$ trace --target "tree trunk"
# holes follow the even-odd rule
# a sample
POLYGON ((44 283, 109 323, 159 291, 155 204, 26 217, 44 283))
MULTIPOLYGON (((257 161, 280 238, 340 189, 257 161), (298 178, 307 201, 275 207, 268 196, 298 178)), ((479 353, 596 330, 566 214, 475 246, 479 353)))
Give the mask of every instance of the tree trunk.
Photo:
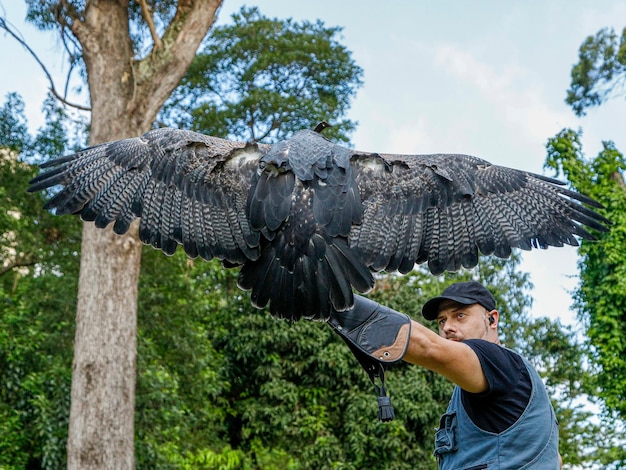
MULTIPOLYGON (((137 298, 141 245, 137 237, 138 223, 134 223, 126 236, 115 235, 110 227, 104 230, 96 229, 93 223, 86 223, 83 232, 76 324, 67 458, 69 469, 130 469, 134 467, 134 419, 136 366, 137 298)), ((90 144, 135 136, 150 129, 160 108, 185 73, 197 49, 213 22, 222 0, 180 0, 176 14, 155 50, 141 61, 135 60, 133 45, 129 33, 128 0, 103 0, 95 2, 86 2, 82 16, 73 10, 68 13, 72 21, 71 30, 81 44, 86 67, 92 108, 90 144)))
POLYGON ((137 288, 141 247, 136 237, 136 223, 130 233, 119 237, 110 230, 100 230, 90 223, 84 225, 81 258, 71 399, 70 424, 68 443, 68 468, 75 469, 110 468, 129 469, 134 467, 134 411, 135 397, 137 288))

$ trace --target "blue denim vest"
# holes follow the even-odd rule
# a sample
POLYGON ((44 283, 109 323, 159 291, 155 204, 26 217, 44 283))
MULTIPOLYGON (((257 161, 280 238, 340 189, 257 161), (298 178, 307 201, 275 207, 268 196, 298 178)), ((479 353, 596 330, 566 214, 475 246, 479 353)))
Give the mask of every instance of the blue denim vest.
POLYGON ((438 460, 440 469, 449 470, 508 469, 534 469, 541 470, 559 469, 558 440, 558 425, 554 411, 547 393, 539 375, 526 359, 522 358, 532 380, 532 390, 529 402, 519 419, 511 427, 499 434, 484 431, 475 425, 465 411, 461 399, 461 389, 456 386, 446 413, 441 417, 439 429, 436 434, 434 455, 438 460))

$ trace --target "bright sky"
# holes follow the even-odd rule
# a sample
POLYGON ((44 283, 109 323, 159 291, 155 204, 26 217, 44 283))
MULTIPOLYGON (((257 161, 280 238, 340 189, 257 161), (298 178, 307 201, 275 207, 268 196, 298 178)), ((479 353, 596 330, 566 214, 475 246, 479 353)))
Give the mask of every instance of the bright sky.
MULTIPOLYGON (((586 155, 595 156, 600 149, 602 140, 613 140, 622 152, 626 151, 626 109, 623 99, 617 99, 589 112, 587 117, 578 119, 564 103, 571 67, 577 60, 578 48, 584 39, 606 26, 619 31, 625 26, 626 2, 615 0, 529 0, 522 2, 495 0, 470 1, 394 0, 387 1, 357 0, 332 1, 250 0, 246 5, 257 6, 266 16, 314 21, 320 19, 328 26, 344 26, 341 40, 364 71, 364 85, 353 104, 349 117, 360 124, 352 140, 356 148, 369 151, 404 153, 464 153, 479 156, 493 163, 541 173, 547 139, 565 127, 584 128, 583 142, 586 155)), ((570 292, 576 285, 576 249, 552 248, 525 253, 522 269, 531 273, 534 302, 533 315, 562 319, 564 323, 575 323, 570 292)), ((5 64, 0 79, 0 94, 3 100, 8 91, 17 91, 25 98, 30 125, 35 128, 43 124, 40 108, 48 87, 46 78, 34 60, 8 35, 0 33, 0 62, 5 64)), ((41 33, 24 22, 25 2, 0 0, 0 13, 19 29, 27 41, 54 74, 57 88, 62 89, 64 56, 54 33, 41 33)), ((239 0, 226 0, 217 23, 223 23, 245 3, 239 0)))

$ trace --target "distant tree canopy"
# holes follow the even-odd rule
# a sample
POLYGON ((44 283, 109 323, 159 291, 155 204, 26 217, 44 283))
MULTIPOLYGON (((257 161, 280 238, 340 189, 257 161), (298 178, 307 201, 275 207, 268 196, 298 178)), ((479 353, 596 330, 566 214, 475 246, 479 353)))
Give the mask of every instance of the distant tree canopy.
POLYGON ((565 176, 575 189, 589 195, 604 205, 603 213, 613 224, 609 233, 601 235, 599 242, 583 243, 579 251, 580 284, 576 293, 576 307, 592 347, 592 356, 599 367, 596 376, 599 393, 609 408, 616 411, 626 418, 626 344, 623 326, 626 322, 626 218, 626 187, 623 176, 626 166, 623 154, 618 151, 612 142, 604 142, 602 151, 592 160, 585 159, 580 138, 581 133, 567 128, 548 141, 548 154, 546 166, 565 176))
POLYGON ((44 195, 26 195, 24 186, 37 172, 37 168, 23 161, 40 158, 39 151, 63 151, 68 143, 64 129, 67 124, 63 110, 47 99, 44 109, 49 121, 34 137, 29 134, 21 97, 10 93, 0 110, 0 197, 3 205, 0 214, 0 468, 60 468, 64 466, 67 432, 76 292, 80 243, 80 222, 74 218, 56 217, 43 209, 44 195))
MULTIPOLYGON (((576 308, 586 331, 590 356, 595 367, 592 386, 598 388, 591 393, 600 396, 606 405, 608 412, 626 418, 626 344, 623 326, 626 321, 626 222, 626 185, 624 179, 626 164, 624 156, 611 141, 602 142, 603 149, 593 158, 585 157, 581 140, 582 130, 564 129, 548 140, 546 166, 567 179, 573 188, 592 197, 605 206, 602 212, 613 224, 609 233, 600 235, 597 242, 583 243, 579 251, 580 282, 575 294, 576 308)), ((579 50, 579 62, 573 66, 571 73, 572 80, 566 101, 578 116, 584 115, 587 108, 600 105, 613 96, 626 96, 626 27, 619 37, 612 29, 606 28, 585 39, 579 50)), ((626 456, 622 451, 620 459, 625 460, 626 456)))
POLYGON ((189 129, 212 135, 242 140, 271 142, 283 139, 298 129, 313 129, 318 122, 325 120, 334 126, 324 134, 347 143, 347 136, 356 124, 344 117, 357 90, 362 84, 363 70, 351 59, 351 53, 337 40, 342 29, 338 27, 327 28, 321 21, 314 22, 272 19, 263 16, 258 8, 244 8, 232 16, 232 23, 216 27, 212 30, 203 48, 196 56, 187 74, 165 105, 159 118, 162 124, 189 129))
POLYGON ((577 116, 584 116, 589 107, 600 105, 608 99, 612 97, 626 96, 626 27, 622 32, 621 36, 617 35, 613 29, 606 28, 601 30, 594 36, 588 36, 579 49, 579 62, 572 68, 570 89, 567 90, 566 102, 571 106, 577 116))

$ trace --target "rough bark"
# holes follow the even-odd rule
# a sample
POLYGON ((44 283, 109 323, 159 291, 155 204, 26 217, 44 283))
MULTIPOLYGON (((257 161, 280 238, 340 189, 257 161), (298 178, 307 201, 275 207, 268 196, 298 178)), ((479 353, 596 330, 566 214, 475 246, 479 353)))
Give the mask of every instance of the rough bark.
MULTIPOLYGON (((116 236, 110 228, 103 230, 96 229, 92 223, 86 223, 83 232, 71 398, 70 422, 68 442, 68 469, 125 469, 134 467, 134 411, 135 399, 137 291, 140 261, 141 245, 137 238, 137 224, 124 236, 116 236)), ((159 48, 142 60, 135 60, 128 26, 128 1, 99 0, 86 2, 84 11, 71 17, 71 30, 81 44, 86 67, 92 108, 90 144, 134 136, 149 130, 161 106, 185 73, 200 43, 212 25, 221 0, 179 0, 177 13, 163 36, 159 48)))
POLYGON ((134 234, 118 237, 109 230, 97 230, 90 224, 85 226, 82 246, 71 398, 70 423, 68 442, 68 468, 134 468, 134 406, 135 402, 137 282, 139 271, 140 245, 134 234))

